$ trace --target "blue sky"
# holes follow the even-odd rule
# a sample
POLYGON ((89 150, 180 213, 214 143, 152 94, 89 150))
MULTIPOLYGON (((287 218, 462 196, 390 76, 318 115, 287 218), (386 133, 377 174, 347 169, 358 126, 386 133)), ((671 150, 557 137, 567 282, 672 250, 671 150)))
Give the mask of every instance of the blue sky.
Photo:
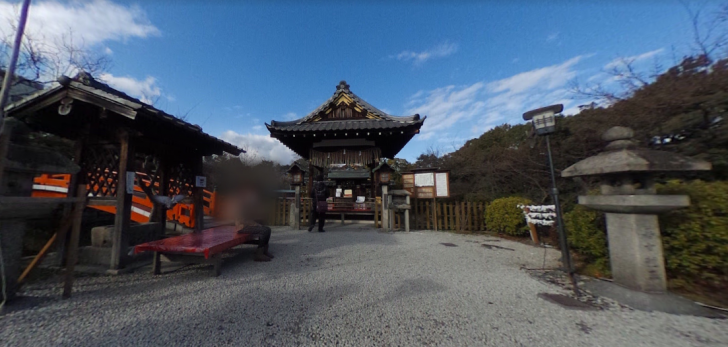
MULTIPOLYGON (((291 2, 177 1, 113 2, 106 1, 76 2, 35 0, 32 4, 29 31, 39 37, 70 29, 92 50, 109 55, 114 64, 103 77, 108 83, 135 96, 155 101, 155 106, 175 115, 187 115, 188 121, 201 125, 206 132, 248 148, 255 156, 287 163, 293 154, 268 136, 264 122, 302 117, 331 96, 338 82, 344 78, 361 98, 394 115, 420 114, 429 116, 422 131, 397 156, 412 161, 429 147, 448 152, 497 124, 521 122, 521 114, 532 108, 562 102, 570 113, 586 100, 574 100, 568 90, 570 80, 614 83, 601 71, 625 56, 647 71, 658 62, 665 68, 690 50, 691 37, 690 22, 685 8, 679 1, 593 1, 588 4, 566 1, 410 2, 373 1, 363 4, 325 1, 302 4, 291 2)), ((11 5, 0 1, 0 12, 12 12, 11 5)), ((711 10, 720 3, 690 4, 711 10)))

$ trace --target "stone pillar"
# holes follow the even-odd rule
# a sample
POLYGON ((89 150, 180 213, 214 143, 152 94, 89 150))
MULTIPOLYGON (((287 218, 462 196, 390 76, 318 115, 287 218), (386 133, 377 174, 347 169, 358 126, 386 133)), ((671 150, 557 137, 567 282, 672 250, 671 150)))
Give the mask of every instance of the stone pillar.
POLYGON ((630 214, 606 213, 610 259, 613 278, 615 282, 634 290, 651 293, 664 293, 667 289, 662 245, 657 214, 630 214))
MULTIPOLYGON (((409 222, 409 218, 410 210, 408 209, 406 209, 404 213, 404 219, 405 231, 408 232, 410 231, 409 222)), ((410 197, 408 196, 406 196, 406 203, 408 206, 412 206, 410 204, 410 197)))

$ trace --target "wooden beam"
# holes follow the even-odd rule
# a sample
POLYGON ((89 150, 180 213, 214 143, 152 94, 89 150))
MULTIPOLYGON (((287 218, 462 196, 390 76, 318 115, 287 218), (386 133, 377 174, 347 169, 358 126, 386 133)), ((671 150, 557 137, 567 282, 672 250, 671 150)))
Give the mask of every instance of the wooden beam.
POLYGON ((94 105, 102 107, 112 112, 128 118, 134 120, 136 117, 137 112, 132 108, 100 97, 96 95, 90 95, 86 92, 75 90, 69 90, 68 96, 74 99, 78 100, 94 105))
POLYGON ((88 200, 88 206, 116 206, 117 204, 117 199, 114 197, 90 197, 88 200))
MULTIPOLYGON (((81 226, 83 217, 83 212, 85 205, 85 201, 82 201, 75 204, 72 215, 72 221, 71 236, 68 249, 67 256, 65 278, 64 288, 62 298, 70 298, 72 291, 74 276, 74 272, 75 266, 78 260, 78 250, 80 239, 81 226)), ((87 192, 86 184, 79 184, 77 188, 77 196, 85 196, 87 192)))
POLYGON ((349 146, 353 147, 358 146, 375 146, 375 142, 367 140, 363 138, 357 138, 353 139, 328 139, 317 142, 313 144, 313 148, 328 147, 342 147, 349 146))
POLYGON ((128 237, 128 232, 131 218, 132 194, 127 194, 126 189, 127 189, 126 172, 133 168, 134 160, 134 153, 133 144, 127 131, 120 132, 120 157, 116 195, 116 211, 113 235, 112 236, 112 246, 110 264, 112 270, 122 269, 124 265, 123 261, 125 256, 128 237))
POLYGON ((67 91, 56 92, 63 87, 58 86, 43 92, 41 94, 29 97, 18 102, 10 105, 5 109, 11 112, 7 115, 18 119, 22 119, 26 116, 32 115, 41 110, 67 97, 67 91), (36 102, 37 99, 45 97, 47 95, 51 95, 43 100, 36 102), (21 111, 15 111, 15 109, 21 109, 21 111), (23 106, 28 105, 27 108, 23 106))
POLYGON ((19 277, 17 283, 18 290, 23 284, 25 280, 33 269, 43 260, 57 239, 58 235, 61 233, 65 234, 72 224, 72 218, 68 216, 62 220, 61 225, 40 251, 34 258, 19 277))
MULTIPOLYGON (((56 241, 57 257, 58 257, 55 262, 60 266, 64 266, 67 252, 68 234, 68 227, 59 229, 58 237, 56 241)), ((82 162, 83 151, 87 144, 88 134, 90 130, 90 125, 86 125, 81 139, 74 141, 73 154, 73 161, 76 165, 80 165, 82 162)), ((82 167, 80 172, 71 175, 68 188, 67 195, 68 198, 76 198, 77 188, 78 183, 81 182, 86 183, 85 177, 80 177, 86 175, 82 167)), ((71 220, 71 216, 73 205, 64 205, 62 215, 62 220, 71 220)), ((81 196, 80 198, 86 199, 86 196, 81 196)))

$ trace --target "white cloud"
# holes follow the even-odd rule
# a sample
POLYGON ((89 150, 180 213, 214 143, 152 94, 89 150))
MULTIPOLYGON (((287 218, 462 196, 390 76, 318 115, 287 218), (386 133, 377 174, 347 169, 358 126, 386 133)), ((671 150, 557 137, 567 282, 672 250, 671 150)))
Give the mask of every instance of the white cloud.
POLYGON ((262 125, 255 125, 257 126, 253 126, 252 129, 256 131, 258 131, 262 130, 263 126, 262 128, 262 125))
POLYGON ((232 130, 228 130, 222 134, 221 139, 245 149, 248 153, 244 155, 252 161, 259 161, 263 159, 277 162, 283 165, 290 164, 296 157, 295 153, 284 145, 278 140, 267 135, 245 134, 240 134, 232 130))
MULTIPOLYGON (((55 44, 64 39, 64 35, 72 34, 75 42, 83 42, 87 45, 92 46, 108 40, 117 41, 123 41, 135 37, 143 38, 154 35, 159 35, 160 31, 148 20, 144 11, 137 5, 126 6, 105 0, 83 1, 63 1, 52 0, 33 2, 30 8, 26 31, 27 35, 46 44, 55 44)), ((19 12, 18 4, 6 1, 0 1, 0 32, 6 35, 13 33, 9 19, 17 20, 19 12)))
POLYGON ((478 100, 479 92, 484 88, 485 83, 479 82, 472 85, 463 87, 449 86, 436 89, 426 93, 420 94, 420 98, 414 98, 410 101, 410 105, 415 105, 406 111, 407 114, 414 114, 427 115, 428 118, 421 130, 421 134, 418 138, 425 140, 434 135, 437 130, 448 128, 452 126, 461 120, 470 118, 477 115, 482 112, 485 106, 484 102, 478 100))
POLYGON ((506 92, 509 94, 514 94, 521 93, 538 85, 542 86, 545 85, 549 88, 559 87, 565 84, 577 74, 571 68, 583 58, 583 56, 577 56, 561 64, 546 67, 525 72, 497 81, 488 84, 489 90, 493 92, 506 92))
POLYGON ((662 48, 654 50, 637 55, 628 57, 621 57, 613 60, 607 64, 606 64, 604 68, 610 70, 622 66, 626 63, 635 63, 640 62, 655 56, 663 52, 665 50, 662 48))
POLYGON ((555 32, 548 35, 546 41, 549 42, 553 41, 557 39, 559 39, 558 38, 560 34, 559 32, 555 32))
POLYGON ((291 112, 287 113, 282 116, 284 120, 288 120, 288 121, 297 119, 298 118, 296 113, 294 112, 291 112))
MULTIPOLYGON (((77 1, 46 0, 31 3, 24 39, 24 45, 32 44, 35 51, 40 52, 48 62, 46 68, 40 72, 42 81, 52 81, 62 74, 72 76, 78 73, 78 67, 71 57, 68 46, 77 52, 90 53, 92 62, 98 56, 110 56, 114 52, 103 42, 114 41, 124 42, 132 38, 144 38, 160 34, 159 30, 148 20, 144 11, 138 5, 122 5, 105 0, 77 1)), ((10 38, 14 36, 13 26, 19 16, 20 7, 18 3, 0 0, 0 37, 10 38)))
POLYGON ((161 89, 156 85, 156 81, 154 77, 148 76, 143 80, 138 80, 129 76, 119 77, 108 73, 104 73, 99 76, 102 81, 109 84, 112 87, 139 99, 143 102, 150 104, 153 104, 162 94, 161 89))
POLYGON ((488 82, 482 81, 462 86, 449 86, 415 94, 406 104, 408 108, 407 114, 419 113, 428 117, 421 131, 420 140, 439 139, 446 130, 458 124, 462 124, 471 129, 473 137, 495 126, 504 123, 517 123, 522 121, 521 114, 528 110, 551 104, 562 103, 568 110, 575 102, 569 98, 567 86, 569 80, 576 76, 577 72, 575 65, 588 56, 577 56, 562 63, 521 73, 499 80, 488 82))
POLYGON ((455 43, 444 43, 424 51, 419 52, 409 51, 404 51, 396 55, 390 57, 396 58, 398 60, 407 62, 411 62, 415 65, 419 65, 431 59, 435 58, 439 58, 446 57, 453 54, 457 51, 458 47, 455 43))

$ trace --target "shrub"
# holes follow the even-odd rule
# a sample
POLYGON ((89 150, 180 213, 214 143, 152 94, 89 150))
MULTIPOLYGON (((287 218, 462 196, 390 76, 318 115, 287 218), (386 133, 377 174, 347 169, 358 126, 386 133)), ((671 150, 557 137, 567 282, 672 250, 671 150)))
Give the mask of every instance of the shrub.
POLYGON ((488 230, 515 236, 520 236, 527 233, 525 218, 522 209, 517 205, 527 205, 532 203, 529 199, 518 197, 508 197, 494 200, 486 206, 486 226, 488 230))
POLYGON ((608 276, 610 272, 609 263, 609 256, 606 233, 606 227, 603 214, 580 205, 576 205, 574 209, 564 215, 564 222, 568 239, 569 247, 585 258, 583 259, 589 263, 591 270, 599 275, 608 276))
POLYGON ((728 182, 722 181, 714 182, 694 181, 687 183, 676 180, 657 186, 658 194, 683 195, 690 195, 691 205, 687 208, 679 209, 660 216, 660 221, 667 271, 670 277, 678 278, 680 282, 691 282, 696 281, 719 287, 728 282, 728 182))

